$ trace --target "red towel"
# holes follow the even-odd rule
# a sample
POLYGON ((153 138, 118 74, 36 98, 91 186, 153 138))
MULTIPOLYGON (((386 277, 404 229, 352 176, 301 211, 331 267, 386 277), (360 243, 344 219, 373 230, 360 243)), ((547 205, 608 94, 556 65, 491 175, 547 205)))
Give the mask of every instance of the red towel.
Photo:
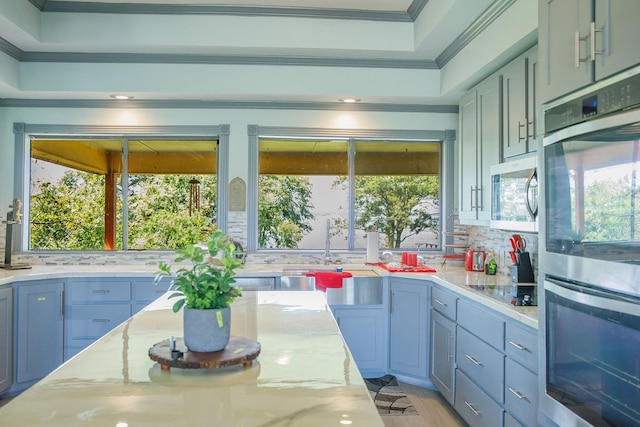
POLYGON ((306 276, 315 278, 315 289, 325 292, 327 288, 340 288, 344 285, 342 282, 344 278, 352 277, 352 274, 348 272, 319 271, 314 272, 310 272, 306 273, 306 276))

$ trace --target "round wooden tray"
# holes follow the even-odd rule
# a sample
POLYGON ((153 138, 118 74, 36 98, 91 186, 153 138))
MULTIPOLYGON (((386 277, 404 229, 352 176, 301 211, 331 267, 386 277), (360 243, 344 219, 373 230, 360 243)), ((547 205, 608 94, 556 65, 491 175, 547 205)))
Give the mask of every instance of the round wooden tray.
POLYGON ((250 339, 242 337, 231 336, 229 343, 225 349, 217 352, 192 352, 187 349, 182 338, 175 338, 175 344, 176 351, 172 352, 169 339, 163 341, 155 344, 149 349, 149 357, 160 364, 162 370, 168 370, 172 367, 184 369, 208 369, 223 368, 236 365, 241 365, 245 367, 250 366, 260 353, 261 347, 260 343, 250 339))

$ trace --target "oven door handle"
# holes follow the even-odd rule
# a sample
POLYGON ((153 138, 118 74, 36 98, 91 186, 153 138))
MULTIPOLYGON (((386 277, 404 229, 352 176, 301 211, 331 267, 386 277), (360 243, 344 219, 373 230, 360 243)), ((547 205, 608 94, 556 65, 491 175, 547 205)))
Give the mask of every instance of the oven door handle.
POLYGON ((636 297, 625 295, 615 292, 576 283, 571 283, 548 277, 544 281, 544 287, 545 291, 549 291, 566 299, 590 306, 635 316, 637 316, 640 299, 636 297))

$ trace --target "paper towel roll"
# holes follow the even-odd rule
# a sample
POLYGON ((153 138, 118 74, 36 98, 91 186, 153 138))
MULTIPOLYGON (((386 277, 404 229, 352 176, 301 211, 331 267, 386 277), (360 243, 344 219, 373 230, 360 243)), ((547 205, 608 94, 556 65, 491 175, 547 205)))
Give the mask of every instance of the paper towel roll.
POLYGON ((379 262, 379 233, 372 231, 367 234, 367 249, 366 262, 375 263, 379 262))

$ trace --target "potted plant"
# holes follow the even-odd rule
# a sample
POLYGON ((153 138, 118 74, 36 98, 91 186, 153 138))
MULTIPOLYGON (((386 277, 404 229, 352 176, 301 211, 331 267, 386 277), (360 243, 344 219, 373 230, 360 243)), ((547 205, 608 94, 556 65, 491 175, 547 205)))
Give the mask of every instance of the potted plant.
POLYGON ((234 299, 241 296, 241 289, 233 286, 235 270, 241 266, 241 260, 235 256, 236 248, 231 238, 219 229, 213 232, 204 245, 192 244, 182 249, 176 250, 177 256, 173 263, 191 262, 190 267, 180 267, 172 273, 172 264, 161 262, 155 278, 156 284, 164 277, 171 277, 171 288, 177 291, 168 298, 178 298, 173 307, 173 311, 177 312, 184 307, 184 342, 190 351, 203 352, 211 352, 223 350, 227 346, 230 336, 230 306, 234 299))

